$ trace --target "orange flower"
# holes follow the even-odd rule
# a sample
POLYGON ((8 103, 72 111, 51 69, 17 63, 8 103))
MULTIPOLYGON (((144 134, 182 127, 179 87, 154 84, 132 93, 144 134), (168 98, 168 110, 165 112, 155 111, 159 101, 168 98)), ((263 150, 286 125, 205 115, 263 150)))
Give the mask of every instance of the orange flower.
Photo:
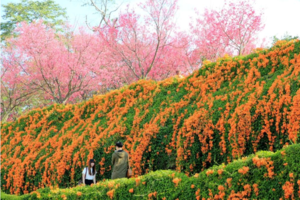
POLYGON ((259 194, 258 184, 254 183, 256 184, 253 184, 254 191, 257 197, 259 194))
POLYGON ((293 196, 294 190, 294 184, 288 181, 282 186, 282 188, 284 191, 284 195, 285 199, 288 199, 293 196))
POLYGON ((300 180, 298 180, 297 183, 299 187, 298 192, 298 197, 300 197, 300 180))
POLYGON ((194 189, 195 187, 195 185, 193 183, 191 186, 191 189, 194 189))
POLYGON ((223 191, 225 190, 224 186, 220 185, 218 186, 218 190, 223 191))
POLYGON ((112 181, 108 183, 108 187, 111 188, 113 188, 115 183, 116 182, 112 181))
POLYGON ((136 186, 138 186, 140 182, 140 178, 136 178, 135 180, 136 184, 136 186))
POLYGON ((81 196, 82 194, 82 193, 78 191, 77 194, 77 196, 81 196))
POLYGON ((214 173, 214 170, 207 170, 206 175, 208 176, 214 173))
POLYGON ((107 197, 108 195, 110 199, 113 199, 114 191, 114 189, 111 190, 107 192, 107 197))
POLYGON ((245 167, 244 165, 244 167, 238 170, 238 172, 244 175, 245 174, 249 171, 249 167, 245 167))
POLYGON ((219 169, 218 172, 219 175, 223 175, 221 174, 225 171, 223 169, 219 169))
POLYGON ((245 196, 249 196, 251 193, 251 185, 248 184, 244 185, 244 190, 246 191, 242 192, 244 195, 245 196))
POLYGON ((179 182, 182 180, 178 178, 174 178, 172 181, 175 185, 175 187, 177 187, 179 183, 179 182))
POLYGON ((228 188, 232 187, 231 186, 231 184, 232 178, 227 178, 226 181, 227 186, 228 184, 228 188))
POLYGON ((155 192, 148 194, 149 199, 150 198, 155 197, 157 196, 157 192, 155 192))
POLYGON ((133 193, 134 191, 132 187, 130 190, 129 188, 129 193, 133 193))

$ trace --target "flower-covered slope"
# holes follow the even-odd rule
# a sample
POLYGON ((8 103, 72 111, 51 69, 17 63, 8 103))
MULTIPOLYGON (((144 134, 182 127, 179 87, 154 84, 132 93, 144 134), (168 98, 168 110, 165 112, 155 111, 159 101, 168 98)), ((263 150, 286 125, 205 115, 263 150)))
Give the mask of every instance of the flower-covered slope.
POLYGON ((158 169, 174 169, 190 176, 218 163, 228 163, 235 159, 255 152, 259 150, 277 150, 287 143, 300 142, 300 41, 280 42, 270 49, 256 52, 245 57, 225 58, 221 59, 215 63, 209 63, 188 77, 182 79, 170 78, 160 82, 148 80, 143 80, 122 89, 113 91, 105 95, 97 96, 90 100, 76 105, 55 105, 42 109, 37 109, 21 117, 15 122, 2 124, 1 137, 1 177, 2 191, 17 194, 27 193, 42 187, 58 184, 61 188, 74 185, 81 178, 81 171, 88 159, 93 157, 97 162, 98 172, 97 180, 110 178, 111 172, 111 156, 115 148, 114 143, 119 140, 123 142, 125 150, 129 152, 131 165, 135 175, 141 175, 158 169))

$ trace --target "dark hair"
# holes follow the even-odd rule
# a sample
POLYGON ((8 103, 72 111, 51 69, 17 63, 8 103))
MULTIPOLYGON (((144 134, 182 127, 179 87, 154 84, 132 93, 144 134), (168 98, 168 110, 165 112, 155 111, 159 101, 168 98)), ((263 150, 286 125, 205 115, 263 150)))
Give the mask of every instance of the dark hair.
POLYGON ((95 163, 94 159, 90 159, 89 163, 95 163))
POLYGON ((116 144, 117 147, 122 147, 123 146, 122 142, 118 141, 116 144))
POLYGON ((90 159, 88 168, 89 170, 89 175, 95 175, 95 162, 94 159, 90 159), (94 166, 92 167, 91 167, 91 163, 94 163, 94 166), (93 172, 92 174, 91 169, 92 168, 93 168, 93 172))

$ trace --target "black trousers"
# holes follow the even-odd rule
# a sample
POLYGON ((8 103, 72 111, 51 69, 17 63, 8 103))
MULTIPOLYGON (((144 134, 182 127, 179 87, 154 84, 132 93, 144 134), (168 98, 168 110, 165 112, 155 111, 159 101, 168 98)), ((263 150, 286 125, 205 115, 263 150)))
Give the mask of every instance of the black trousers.
POLYGON ((91 185, 93 182, 93 180, 91 180, 85 179, 85 185, 91 185))

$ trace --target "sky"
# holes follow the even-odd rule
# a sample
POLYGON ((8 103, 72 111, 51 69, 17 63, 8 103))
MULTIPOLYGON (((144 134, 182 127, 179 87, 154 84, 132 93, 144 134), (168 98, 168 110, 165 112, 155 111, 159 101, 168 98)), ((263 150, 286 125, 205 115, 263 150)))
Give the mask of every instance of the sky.
MULTIPOLYGON (((265 26, 264 30, 259 34, 260 38, 265 38, 269 39, 275 36, 280 38, 286 34, 286 33, 292 36, 300 36, 300 0, 256 0, 255 9, 264 11, 263 22, 265 26)), ((224 0, 178 0, 179 9, 176 16, 177 20, 177 25, 183 30, 189 31, 189 22, 196 17, 195 9, 199 10, 200 14, 204 11, 205 8, 221 8, 224 0)), ((85 0, 53 0, 63 8, 66 8, 67 14, 69 17, 69 22, 74 25, 81 26, 86 26, 86 16, 90 25, 95 25, 99 22, 99 18, 94 8, 90 6, 82 6, 85 0)), ((124 1, 120 9, 124 9, 127 4, 133 5, 144 0, 115 0, 115 2, 119 2, 124 1)), ((11 3, 18 3, 22 0, 2 0, 0 5, 11 3)), ((1 21, 2 21, 3 9, 1 5, 1 21)))

